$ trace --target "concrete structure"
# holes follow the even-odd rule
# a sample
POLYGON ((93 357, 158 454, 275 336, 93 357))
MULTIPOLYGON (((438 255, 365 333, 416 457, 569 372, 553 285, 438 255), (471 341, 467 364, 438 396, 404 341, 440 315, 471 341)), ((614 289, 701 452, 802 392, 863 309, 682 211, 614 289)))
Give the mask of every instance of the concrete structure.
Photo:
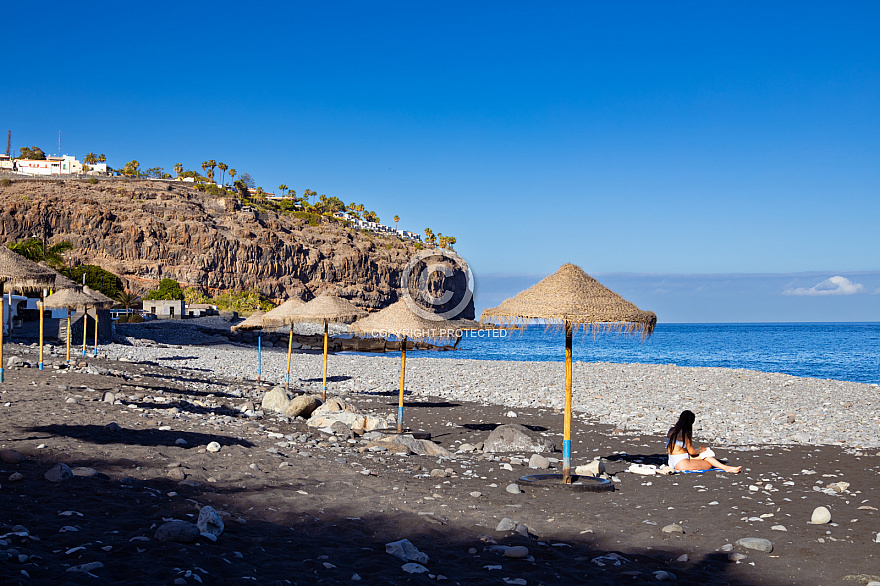
POLYGON ((219 315, 218 306, 209 304, 187 304, 185 307, 185 317, 201 317, 215 315, 219 315))
POLYGON ((13 171, 14 167, 12 159, 4 154, 0 154, 0 171, 13 171))
POLYGON ((335 212, 333 216, 351 222, 356 228, 384 234, 395 235, 401 238, 409 239, 415 241, 421 241, 421 236, 417 234, 405 230, 401 230, 387 226, 374 222, 367 221, 357 218, 346 212, 335 212))
POLYGON ((185 304, 183 300, 143 300, 143 309, 155 315, 159 319, 180 319, 185 317, 185 304))
POLYGON ((72 156, 65 155, 60 157, 48 157, 44 160, 16 159, 14 163, 15 170, 19 173, 31 175, 49 175, 82 174, 82 164, 72 156))

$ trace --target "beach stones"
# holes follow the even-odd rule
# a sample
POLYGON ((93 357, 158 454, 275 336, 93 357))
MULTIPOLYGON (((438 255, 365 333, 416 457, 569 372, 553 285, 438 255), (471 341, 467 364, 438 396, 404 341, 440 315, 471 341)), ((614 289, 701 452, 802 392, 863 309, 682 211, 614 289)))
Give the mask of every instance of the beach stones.
POLYGON ((529 468, 534 469, 547 469, 550 467, 550 463, 548 459, 538 454, 533 454, 529 461, 529 468))
POLYGON ((214 441, 211 441, 206 447, 206 451, 208 452, 215 453, 220 451, 221 450, 221 446, 218 442, 214 441))
POLYGON ((518 484, 514 483, 510 484, 506 487, 506 492, 512 494, 520 494, 523 492, 522 491, 518 484))
POLYGON ((512 546, 507 548, 504 552, 505 557, 516 559, 523 559, 529 557, 529 551, 527 547, 523 546, 512 546))
POLYGON ((830 523, 831 519, 831 515, 830 511, 825 507, 821 506, 816 508, 815 508, 812 514, 810 523, 818 525, 830 523))
POLYGON ((501 452, 526 452, 541 453, 554 451, 555 445, 551 440, 542 437, 521 424, 503 424, 494 429, 485 440, 483 450, 490 453, 501 452))
POLYGON ((321 404, 319 399, 319 404, 317 408, 317 414, 322 414, 340 412, 360 413, 360 410, 354 405, 346 402, 338 397, 334 397, 321 404))
POLYGON ((768 539, 748 537, 750 538, 744 538, 736 541, 736 545, 748 549, 769 553, 773 552, 773 544, 768 539))
POLYGON ((321 400, 316 397, 308 395, 302 395, 293 398, 287 405, 283 412, 285 416, 293 418, 296 417, 309 418, 313 413, 317 409, 321 406, 321 400))
POLYGON ((345 440, 350 439, 354 437, 352 430, 348 426, 343 423, 339 421, 335 421, 331 426, 331 430, 336 437, 345 440))
POLYGON ((175 520, 163 524, 157 530, 154 537, 157 541, 164 542, 191 543, 198 539, 201 533, 198 526, 188 522, 180 520, 175 520))
POLYGON ((672 534, 678 533, 679 534, 683 534, 685 533, 683 529, 680 525, 676 524, 670 524, 663 527, 661 531, 665 533, 672 534))
POLYGON ((416 562, 420 564, 428 563, 429 559, 428 555, 420 551, 407 539, 402 539, 398 541, 387 543, 385 547, 387 553, 405 562, 416 562))
POLYGON ((599 460, 594 460, 588 464, 575 467, 575 475, 592 476, 598 476, 606 471, 605 465, 599 460))
POLYGON ((2 449, 0 452, 0 462, 7 464, 15 465, 20 463, 24 460, 21 454, 14 450, 8 449, 2 449))
POLYGON ((44 474, 44 478, 49 481, 57 483, 72 478, 74 475, 70 467, 63 463, 59 463, 44 474))
POLYGON ((197 523, 197 526, 201 534, 208 534, 216 538, 220 536, 224 529, 224 524, 220 515, 212 506, 204 506, 200 511, 197 523))
POLYGON ((292 391, 280 385, 279 385, 264 394, 262 401, 261 406, 264 411, 270 411, 284 414, 289 404, 297 395, 292 391))
POLYGON ((503 518, 496 527, 495 531, 500 532, 504 532, 513 531, 517 528, 517 523, 511 519, 507 518, 503 518))

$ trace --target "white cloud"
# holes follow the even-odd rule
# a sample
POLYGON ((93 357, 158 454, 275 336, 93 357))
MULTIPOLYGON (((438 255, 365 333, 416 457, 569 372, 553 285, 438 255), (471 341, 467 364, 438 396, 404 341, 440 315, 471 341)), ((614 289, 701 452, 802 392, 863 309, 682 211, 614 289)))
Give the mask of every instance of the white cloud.
POLYGON ((848 279, 842 276, 834 276, 809 288, 802 288, 786 289, 782 295, 806 296, 848 295, 852 295, 864 292, 865 288, 862 284, 854 283, 848 279))

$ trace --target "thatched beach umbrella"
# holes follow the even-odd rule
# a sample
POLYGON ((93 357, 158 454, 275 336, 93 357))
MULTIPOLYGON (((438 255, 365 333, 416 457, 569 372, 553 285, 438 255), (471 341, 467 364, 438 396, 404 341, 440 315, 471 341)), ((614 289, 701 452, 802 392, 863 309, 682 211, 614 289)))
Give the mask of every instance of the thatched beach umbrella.
MULTIPOLYGON (((4 246, 0 246, 0 298, 5 287, 23 289, 40 288, 50 286, 54 283, 56 273, 52 270, 41 266, 8 249, 4 246)), ((3 330, 5 326, 4 307, 1 298, 0 301, 0 382, 3 382, 3 330)), ((42 370, 42 344, 40 350, 40 367, 42 370)), ((11 306, 11 290, 10 292, 10 308, 11 306)))
MULTIPOLYGON (((115 305, 115 301, 102 293, 87 286, 83 286, 83 292, 94 300, 91 305, 95 308, 94 351, 94 355, 97 356, 98 336, 98 322, 99 318, 98 313, 98 309, 108 309, 115 305)), ((86 329, 85 325, 87 321, 84 316, 83 356, 85 355, 86 337, 86 329)))
POLYGON ((353 333, 370 337, 387 338, 392 336, 400 339, 401 351, 401 363, 397 431, 402 433, 403 406, 406 352, 406 344, 408 339, 419 340, 432 340, 447 339, 455 337, 456 329, 452 323, 444 319, 428 319, 414 313, 405 300, 401 300, 376 313, 357 321, 351 327, 353 333))
MULTIPOLYGON (((46 307, 46 298, 44 296, 44 292, 41 288, 40 295, 39 308, 39 369, 43 371, 44 328, 44 311, 46 307)), ((53 271, 55 275, 53 286, 55 291, 69 289, 77 289, 78 287, 72 280, 50 268, 46 262, 40 262, 39 265, 53 271)), ((70 319, 69 310, 68 311, 68 328, 70 319)), ((68 340, 68 361, 69 359, 69 338, 68 340)))
POLYGON ((88 306, 96 302, 92 297, 77 289, 66 288, 51 295, 44 300, 44 306, 57 309, 67 309, 67 323, 66 340, 67 360, 70 360, 70 349, 71 335, 70 331, 71 323, 71 311, 82 307, 85 313, 88 306))
MULTIPOLYGON (((277 307, 263 315, 263 327, 279 327, 293 324, 291 316, 293 311, 304 303, 300 298, 292 297, 277 307)), ((287 364, 286 387, 289 387, 290 367, 292 351, 293 333, 293 328, 291 326, 289 336, 287 364)))
POLYGON ((294 323, 299 322, 323 322, 324 328, 323 361, 323 385, 322 400, 326 401, 327 381, 328 333, 329 323, 350 323, 358 318, 366 315, 366 313, 346 300, 330 294, 324 294, 296 308, 291 314, 291 318, 294 323))
POLYGON ((263 327, 262 319, 265 314, 261 310, 257 309, 253 314, 240 323, 229 328, 234 332, 239 331, 249 331, 258 330, 258 365, 257 382, 260 382, 261 378, 261 331, 263 327))
POLYGON ((530 288, 503 302, 497 307, 484 310, 480 321, 506 325, 541 322, 549 324, 563 325, 565 329, 565 409, 563 451, 563 483, 571 483, 572 338, 573 329, 580 327, 598 333, 605 331, 639 332, 645 338, 652 333, 656 324, 656 315, 652 312, 643 311, 617 294, 603 286, 574 264, 565 264, 556 272, 530 288))

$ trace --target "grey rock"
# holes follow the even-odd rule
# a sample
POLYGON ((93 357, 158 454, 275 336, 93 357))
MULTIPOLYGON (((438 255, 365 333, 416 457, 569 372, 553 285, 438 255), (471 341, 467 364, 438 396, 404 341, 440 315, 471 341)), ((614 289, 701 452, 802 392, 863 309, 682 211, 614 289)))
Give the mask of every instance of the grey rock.
POLYGON ((163 524, 157 530, 154 537, 157 541, 164 542, 192 543, 197 540, 200 535, 199 529, 195 524, 180 520, 175 520, 163 524))
POLYGON ((402 566, 402 570, 407 573, 414 574, 418 574, 430 571, 425 567, 417 563, 407 563, 402 566))
POLYGON ((104 402, 113 404, 117 398, 115 394, 109 391, 106 391, 103 395, 102 400, 104 402))
POLYGON ((331 429, 334 435, 339 438, 345 440, 353 438, 354 434, 351 429, 344 423, 340 421, 336 421, 331 425, 331 429))
POLYGON ((208 452, 215 453, 220 451, 221 450, 221 446, 218 442, 214 441, 211 441, 206 447, 206 451, 208 452))
POLYGON ((181 481, 186 478, 186 471, 184 468, 176 467, 168 470, 166 474, 170 479, 181 481))
POLYGON ((292 418, 296 417, 309 418, 321 404, 321 399, 310 395, 302 395, 293 398, 288 403, 286 407, 282 412, 286 416, 292 418))
POLYGON ((59 463, 44 474, 44 478, 52 482, 61 482, 71 478, 75 475, 67 464, 59 463))
POLYGON ((773 551, 773 545, 769 540, 761 538, 754 538, 750 537, 748 538, 744 538, 736 541, 736 544, 741 547, 764 552, 769 553, 773 551))
POLYGON ((411 561, 423 564, 428 563, 429 559, 428 555, 420 551, 407 539, 402 539, 398 541, 387 543, 385 547, 387 553, 403 561, 407 562, 411 561))
POLYGON ((529 468, 534 469, 547 469, 550 467, 550 463, 548 459, 538 454, 533 454, 529 461, 529 468))
POLYGON ((88 467, 76 467, 72 469, 73 476, 80 477, 88 478, 96 476, 98 473, 94 468, 88 467))
POLYGON ((551 440, 544 438, 520 424, 505 424, 499 426, 492 431, 484 443, 483 450, 490 453, 503 452, 526 452, 541 453, 554 451, 555 445, 551 440))
POLYGON ((14 450, 8 449, 2 449, 0 452, 0 462, 7 464, 15 465, 20 463, 24 460, 21 454, 14 450))
POLYGON ((224 524, 220 515, 212 506, 204 506, 200 511, 197 523, 197 527, 202 534, 208 533, 218 538, 222 533, 224 529, 224 524))
POLYGON ((738 552, 728 553, 728 560, 732 562, 742 561, 742 560, 746 559, 746 555, 738 552))
POLYGON ((529 537, 530 535, 529 527, 523 524, 518 524, 515 530, 516 533, 523 536, 524 537, 529 537))
POLYGON ((587 476, 598 476, 606 472, 605 464, 600 460, 594 460, 585 465, 577 466, 575 469, 575 474, 587 476))
POLYGON ((114 422, 112 422, 104 426, 104 429, 111 432, 117 432, 121 431, 122 428, 117 424, 114 422))
POLYGON ((9 482, 15 482, 24 480, 24 476, 20 473, 19 472, 15 472, 8 477, 9 482))
POLYGON ((685 533, 683 529, 680 525, 676 524, 670 524, 663 527, 661 531, 665 533, 678 533, 683 534, 685 533))
POLYGON ((523 492, 522 491, 518 484, 514 483, 510 484, 506 487, 506 492, 510 493, 511 494, 520 494, 523 492))
POLYGON ((515 530, 518 524, 511 519, 507 518, 503 518, 496 527, 495 531, 502 532, 506 532, 515 530))
POLYGON ((282 385, 278 385, 263 395, 261 406, 264 411, 270 411, 284 414, 292 399, 296 398, 296 394, 282 385))
POLYGON ((523 546, 511 546, 504 551, 504 555, 509 558, 516 559, 523 559, 529 556, 529 551, 527 547, 523 546))
POLYGON ((811 523, 819 525, 829 523, 831 520, 831 512, 825 507, 821 506, 814 509, 811 516, 811 523))
POLYGON ((70 567, 65 571, 75 573, 89 573, 94 570, 104 567, 104 563, 97 561, 70 567))
POLYGON ((316 411, 315 415, 323 415, 331 413, 344 412, 359 414, 360 412, 356 406, 347 402, 337 397, 329 399, 326 403, 321 404, 320 398, 318 401, 319 405, 316 411))
POLYGON ((21 366, 25 363, 19 356, 11 356, 7 359, 7 363, 6 367, 9 368, 21 366))

